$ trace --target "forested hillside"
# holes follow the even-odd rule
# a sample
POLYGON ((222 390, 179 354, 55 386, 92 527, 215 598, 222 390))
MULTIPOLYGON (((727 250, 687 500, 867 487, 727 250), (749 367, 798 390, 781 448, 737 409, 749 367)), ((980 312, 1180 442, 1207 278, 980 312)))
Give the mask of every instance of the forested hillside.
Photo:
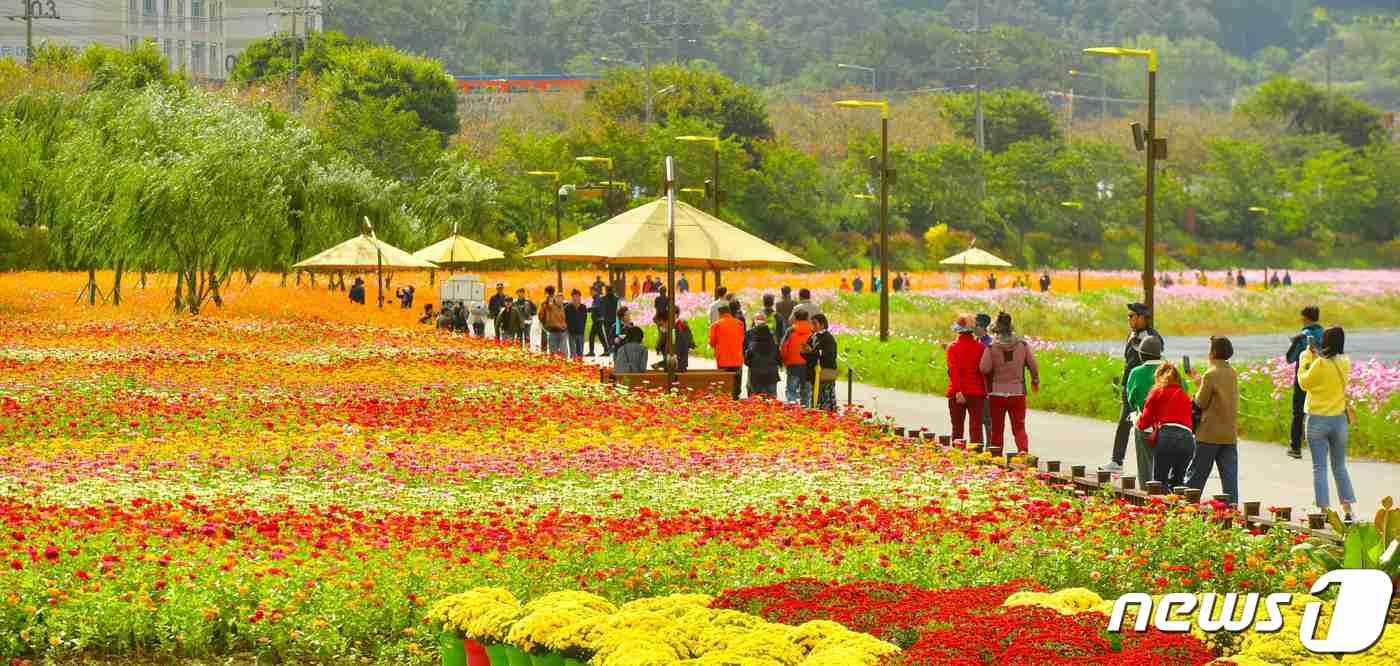
MULTIPOLYGON (((329 5, 326 26, 441 60, 452 73, 598 72, 597 57, 708 63, 736 80, 780 92, 808 92, 845 84, 870 85, 868 72, 835 68, 839 61, 877 68, 877 86, 886 91, 964 85, 980 72, 988 86, 1061 89, 1071 86, 1066 69, 1080 66, 1110 74, 1109 96, 1132 97, 1140 87, 1140 76, 1126 64, 1119 68, 1082 60, 1080 49, 1096 43, 1147 43, 1162 48, 1164 95, 1168 103, 1226 108, 1250 86, 1281 74, 1324 83, 1328 68, 1337 87, 1385 109, 1400 108, 1400 0, 981 0, 983 33, 971 32, 978 0, 475 0, 459 2, 424 2, 420 0, 340 0, 329 5)), ((1096 80, 1079 82, 1080 90, 1100 91, 1096 80)))

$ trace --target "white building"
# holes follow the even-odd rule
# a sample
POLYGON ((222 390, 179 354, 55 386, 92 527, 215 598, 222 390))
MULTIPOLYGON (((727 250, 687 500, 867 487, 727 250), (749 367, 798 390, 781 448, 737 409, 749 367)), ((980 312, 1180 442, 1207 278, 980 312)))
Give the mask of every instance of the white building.
MULTIPOLYGON (((251 41, 291 30, 293 17, 285 12, 301 10, 295 18, 297 34, 320 30, 319 0, 281 0, 253 0, 44 0, 36 5, 42 7, 46 15, 33 21, 34 44, 53 43, 82 47, 92 43, 131 47, 147 40, 154 42, 170 62, 173 70, 184 70, 197 78, 224 79, 240 53, 251 41)), ((0 20, 0 58, 25 59, 25 24, 23 20, 0 20)), ((6 2, 5 16, 19 10, 10 8, 6 2)))

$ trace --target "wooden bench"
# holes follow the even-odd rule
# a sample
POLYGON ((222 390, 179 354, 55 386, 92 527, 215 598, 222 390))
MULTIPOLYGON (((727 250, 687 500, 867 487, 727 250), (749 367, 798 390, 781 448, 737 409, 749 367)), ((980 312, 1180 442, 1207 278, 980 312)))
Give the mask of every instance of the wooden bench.
MULTIPOLYGON (((692 370, 676 373, 676 386, 682 391, 729 397, 733 395, 734 383, 738 381, 738 374, 716 370, 692 370)), ((612 383, 632 388, 665 390, 667 382, 667 373, 663 371, 650 371, 639 373, 614 373, 611 368, 600 368, 600 381, 604 383, 612 383)))

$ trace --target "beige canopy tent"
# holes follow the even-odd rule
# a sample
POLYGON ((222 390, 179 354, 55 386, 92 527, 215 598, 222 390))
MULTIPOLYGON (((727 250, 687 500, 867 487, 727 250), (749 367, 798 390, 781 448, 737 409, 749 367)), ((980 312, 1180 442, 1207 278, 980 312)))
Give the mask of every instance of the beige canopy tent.
MULTIPOLYGON (((453 234, 439 242, 414 252, 413 256, 433 263, 439 266, 450 270, 468 265, 506 257, 503 252, 467 238, 457 235, 454 228, 453 234)), ((435 272, 430 272, 430 283, 435 282, 435 272)))
POLYGON ((960 276, 958 282, 958 288, 962 288, 967 268, 1010 268, 1012 264, 974 246, 966 251, 940 261, 940 265, 951 266, 956 266, 961 268, 960 276))
POLYGON ((383 305, 383 272, 432 270, 438 268, 432 262, 417 258, 405 251, 383 242, 374 237, 371 233, 357 236, 294 265, 293 269, 323 273, 376 271, 379 277, 379 305, 383 305))
MULTIPOLYGON (((599 225, 530 254, 528 258, 587 262, 619 266, 664 266, 667 262, 668 213, 665 199, 658 200, 625 212, 599 225)), ((675 205, 675 264, 679 267, 721 270, 734 268, 784 265, 811 266, 809 262, 679 200, 675 205)))
POLYGON ((445 268, 503 258, 506 256, 503 252, 459 235, 454 234, 442 240, 413 253, 416 258, 434 263, 438 266, 445 268))

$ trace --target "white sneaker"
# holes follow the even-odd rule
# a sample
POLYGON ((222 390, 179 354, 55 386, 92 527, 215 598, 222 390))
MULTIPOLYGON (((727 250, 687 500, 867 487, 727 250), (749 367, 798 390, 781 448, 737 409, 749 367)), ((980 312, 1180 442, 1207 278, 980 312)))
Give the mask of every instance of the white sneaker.
POLYGON ((1101 471, 1112 473, 1121 473, 1123 470, 1121 465, 1117 463, 1111 462, 1110 463, 1103 465, 1098 468, 1101 471))

